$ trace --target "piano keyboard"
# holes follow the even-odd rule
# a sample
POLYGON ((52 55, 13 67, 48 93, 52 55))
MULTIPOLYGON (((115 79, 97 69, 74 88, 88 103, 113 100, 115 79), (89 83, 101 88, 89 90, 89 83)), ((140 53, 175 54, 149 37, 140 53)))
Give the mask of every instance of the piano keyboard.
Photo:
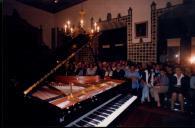
POLYGON ((130 94, 125 96, 121 94, 118 94, 118 95, 109 100, 91 111, 82 116, 69 124, 65 127, 106 127, 116 118, 129 106, 137 99, 137 96, 134 96, 130 95, 130 94))

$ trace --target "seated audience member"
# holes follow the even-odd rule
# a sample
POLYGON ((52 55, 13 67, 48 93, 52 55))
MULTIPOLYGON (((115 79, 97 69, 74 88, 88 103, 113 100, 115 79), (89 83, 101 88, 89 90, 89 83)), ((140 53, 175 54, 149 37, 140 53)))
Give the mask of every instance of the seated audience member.
POLYGON ((98 62, 98 66, 96 71, 96 75, 99 75, 101 79, 104 79, 105 74, 105 70, 102 63, 100 62, 98 62))
POLYGON ((112 69, 113 72, 116 68, 116 62, 113 62, 111 67, 112 69))
POLYGON ((86 69, 84 64, 82 63, 78 63, 75 70, 75 75, 81 76, 85 76, 86 74, 86 69))
POLYGON ((96 72, 96 68, 92 65, 94 64, 90 64, 88 68, 87 67, 86 75, 89 76, 94 76, 96 72))
POLYGON ((66 73, 64 74, 69 75, 76 75, 74 73, 75 69, 75 65, 74 64, 69 62, 69 63, 66 64, 66 73))
POLYGON ((184 75, 181 69, 182 68, 177 67, 175 70, 175 73, 173 79, 173 84, 172 82, 170 87, 171 97, 171 108, 172 110, 174 108, 174 104, 177 99, 179 100, 181 108, 181 111, 184 111, 184 96, 187 94, 190 81, 189 76, 184 75))
POLYGON ((108 65, 106 69, 105 76, 106 77, 112 77, 113 73, 113 72, 110 65, 108 65))
POLYGON ((149 89, 149 81, 148 83, 149 77, 149 72, 147 68, 147 65, 146 64, 142 64, 141 68, 139 72, 140 72, 141 79, 140 83, 142 87, 142 93, 141 102, 142 104, 145 100, 145 99, 149 100, 147 101, 150 102, 149 89))
POLYGON ((166 69, 167 75, 167 76, 169 79, 169 86, 170 88, 168 89, 168 93, 169 97, 171 95, 170 92, 171 94, 170 90, 171 86, 174 82, 174 77, 175 79, 174 74, 173 67, 168 66, 166 69))
POLYGON ((124 70, 121 68, 121 64, 118 63, 115 70, 113 71, 112 78, 115 79, 123 79, 125 74, 124 70))
POLYGON ((150 92, 151 90, 151 95, 154 99, 156 103, 157 101, 157 107, 161 107, 161 102, 159 96, 160 93, 164 93, 168 92, 169 82, 169 80, 166 74, 165 70, 161 69, 160 72, 160 76, 156 77, 154 81, 154 85, 151 89, 150 92))
POLYGON ((190 99, 192 103, 192 112, 195 113, 195 64, 193 68, 192 67, 192 72, 190 80, 190 90, 189 88, 190 99))
POLYGON ((132 92, 133 93, 136 95, 138 94, 138 90, 140 86, 139 83, 140 78, 141 78, 138 71, 135 70, 135 66, 133 65, 131 65, 129 69, 125 72, 125 77, 128 81, 128 79, 131 80, 132 84, 131 86, 132 92))
POLYGON ((149 68, 150 69, 149 72, 150 72, 149 79, 149 84, 151 87, 154 86, 155 83, 154 83, 156 80, 156 78, 157 80, 160 75, 160 73, 159 69, 160 71, 159 66, 157 66, 153 64, 154 65, 150 65, 149 68))

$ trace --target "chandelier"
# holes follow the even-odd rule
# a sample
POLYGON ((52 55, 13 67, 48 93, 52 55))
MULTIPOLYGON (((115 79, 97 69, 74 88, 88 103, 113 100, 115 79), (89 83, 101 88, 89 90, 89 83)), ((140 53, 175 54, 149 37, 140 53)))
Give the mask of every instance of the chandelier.
POLYGON ((92 37, 98 33, 100 32, 100 28, 96 22, 92 25, 94 26, 91 26, 91 29, 86 31, 84 28, 84 19, 85 11, 83 9, 82 7, 79 13, 80 13, 80 19, 79 24, 76 28, 74 24, 73 26, 70 20, 67 20, 64 25, 64 32, 66 36, 69 36, 74 37, 78 35, 79 34, 86 34, 90 36, 91 37, 92 37))

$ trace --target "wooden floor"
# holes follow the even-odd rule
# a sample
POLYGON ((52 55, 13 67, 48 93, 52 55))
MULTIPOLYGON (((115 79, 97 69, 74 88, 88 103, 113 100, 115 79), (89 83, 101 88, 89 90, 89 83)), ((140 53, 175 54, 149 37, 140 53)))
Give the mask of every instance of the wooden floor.
POLYGON ((156 108, 149 104, 138 104, 138 106, 132 111, 128 111, 122 118, 118 126, 119 127, 195 127, 195 118, 189 114, 188 113, 184 113, 172 111, 168 108, 156 108))

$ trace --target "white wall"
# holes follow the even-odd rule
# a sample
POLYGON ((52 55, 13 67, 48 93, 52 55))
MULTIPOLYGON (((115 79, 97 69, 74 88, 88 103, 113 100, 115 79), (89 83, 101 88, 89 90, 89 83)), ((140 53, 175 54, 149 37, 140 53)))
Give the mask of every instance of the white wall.
POLYGON ((95 22, 100 18, 103 20, 106 20, 107 14, 108 12, 112 13, 113 18, 117 17, 118 13, 121 13, 122 16, 127 15, 129 7, 131 7, 133 11, 133 43, 137 43, 140 39, 135 39, 135 35, 134 24, 137 22, 148 21, 148 37, 143 39, 143 41, 148 42, 152 41, 151 40, 151 28, 150 23, 151 17, 150 6, 153 1, 157 2, 157 8, 161 8, 165 7, 167 2, 171 2, 173 6, 174 5, 177 4, 182 3, 182 0, 92 0, 88 0, 82 3, 71 7, 65 10, 63 10, 55 14, 49 13, 33 7, 25 5, 16 1, 17 0, 5 0, 3 4, 4 12, 6 14, 12 14, 12 11, 14 8, 17 9, 22 18, 26 20, 31 24, 36 27, 39 27, 41 24, 43 28, 43 39, 46 44, 50 47, 51 47, 51 28, 55 26, 56 27, 63 28, 65 21, 69 20, 74 23, 72 24, 78 25, 79 21, 79 12, 82 4, 84 8, 85 13, 86 11, 85 18, 85 28, 88 29, 90 28, 90 18, 93 17, 95 22))
POLYGON ((34 26, 39 28, 40 26, 41 25, 42 25, 43 33, 43 40, 46 45, 50 47, 51 47, 51 28, 54 27, 54 18, 53 14, 49 13, 45 11, 40 10, 30 6, 20 3, 15 0, 5 0, 3 3, 3 14, 12 15, 13 9, 16 9, 21 17, 27 21, 29 23, 34 26))
POLYGON ((112 13, 112 18, 118 17, 117 16, 120 12, 122 16, 127 15, 129 7, 131 7, 133 12, 133 30, 132 28, 133 34, 133 43, 135 43, 139 42, 139 39, 135 39, 135 30, 134 26, 136 22, 148 21, 148 37, 143 39, 143 41, 147 42, 151 42, 151 10, 150 6, 153 1, 157 2, 157 8, 162 8, 166 7, 166 2, 171 2, 172 4, 173 5, 182 3, 182 0, 89 0, 88 0, 80 4, 59 12, 55 15, 55 26, 57 26, 61 28, 64 26, 65 21, 69 20, 68 19, 76 25, 79 23, 79 12, 81 8, 82 5, 86 13, 85 16, 85 25, 86 29, 90 29, 90 19, 92 16, 96 22, 100 17, 102 20, 106 20, 107 14, 108 12, 112 13))

